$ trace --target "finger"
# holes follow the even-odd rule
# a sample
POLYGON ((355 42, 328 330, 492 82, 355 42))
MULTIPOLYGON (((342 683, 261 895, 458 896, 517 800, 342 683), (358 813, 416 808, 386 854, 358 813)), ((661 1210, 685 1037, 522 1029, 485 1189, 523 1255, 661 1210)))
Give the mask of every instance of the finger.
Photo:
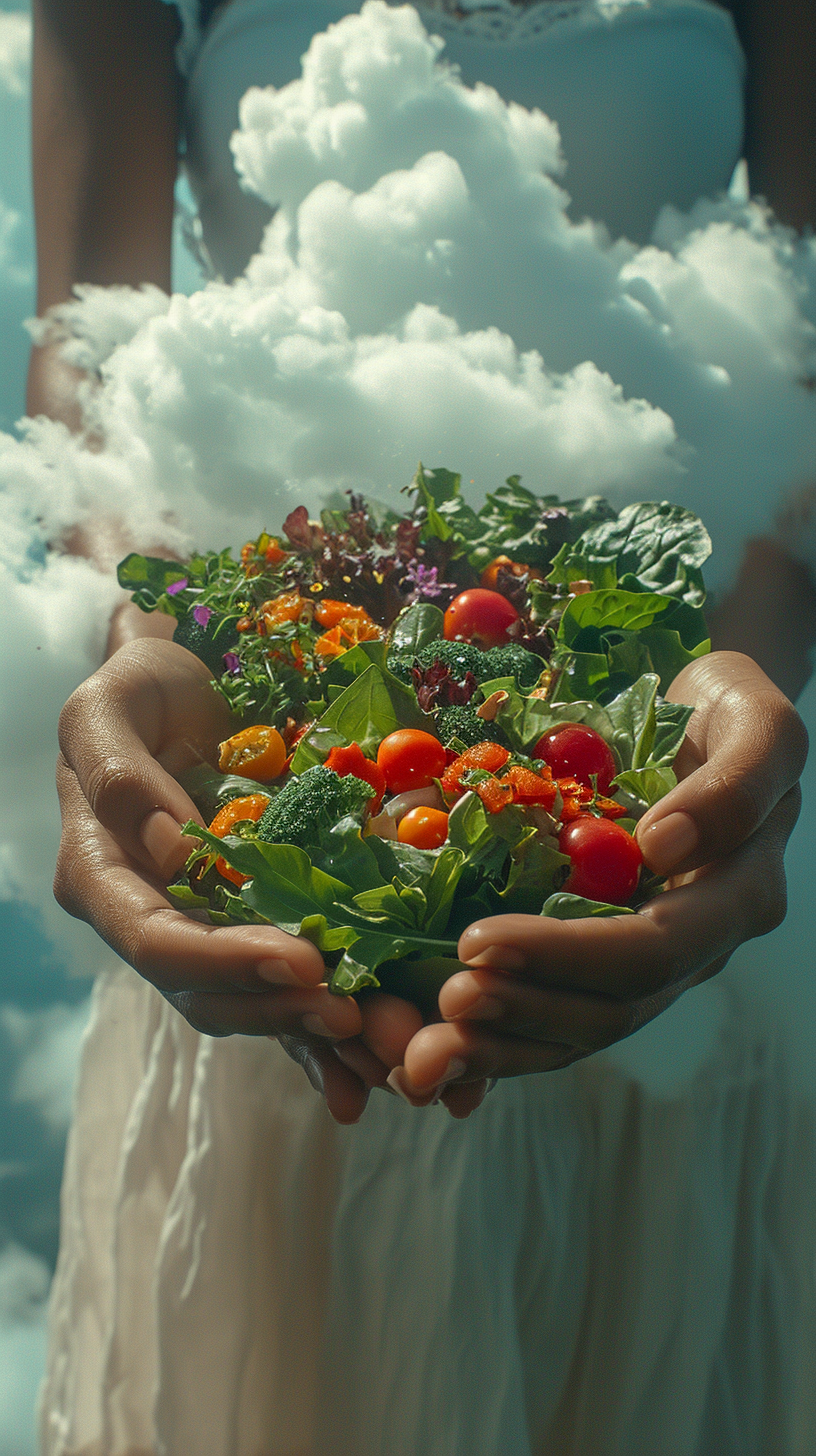
POLYGON ((432 1098, 439 1092, 445 1099, 454 1088, 493 1078, 515 1076, 559 1069, 578 1059, 582 1054, 573 1048, 559 1044, 497 1035, 471 1023, 438 1023, 422 1028, 412 1040, 407 1050, 403 1075, 406 1089, 417 1098, 432 1098))
POLYGON ((179 827, 189 819, 203 822, 193 802, 172 775, 213 756, 219 733, 229 731, 231 724, 225 704, 218 699, 206 668, 187 651, 170 642, 149 640, 124 648, 69 698, 60 719, 59 734, 62 757, 74 773, 95 817, 113 834, 133 858, 169 877, 181 864, 191 845, 180 836, 179 827))
MULTIPOLYGON (((659 874, 670 874, 697 868, 734 850, 756 831, 781 798, 798 782, 807 756, 807 734, 796 710, 755 663, 738 653, 717 653, 694 665, 694 688, 701 701, 700 711, 690 722, 686 742, 676 764, 682 781, 641 819, 635 832, 647 866, 659 874)), ((680 691, 691 681, 681 674, 680 691)))
POLYGON ((439 996, 440 1011, 446 1021, 477 1024, 494 1034, 521 1036, 534 1040, 562 1043, 586 1052, 599 1050, 631 1034, 643 1021, 639 1003, 592 995, 574 995, 520 980, 515 976, 482 970, 457 973, 443 986, 439 996))
POLYGON ((388 1071, 397 1066, 402 1065, 404 1053, 411 1039, 423 1024, 422 1015, 414 1004, 385 992, 378 991, 361 999, 360 1010, 363 1025, 362 1038, 365 1045, 388 1071))
POLYGON ((716 864, 695 873, 691 881, 666 890, 633 915, 563 921, 527 915, 506 915, 477 922, 463 933, 458 944, 458 958, 469 966, 507 972, 554 988, 630 1000, 652 995, 676 983, 684 984, 715 962, 724 962, 742 941, 767 933, 779 924, 786 910, 783 850, 799 809, 798 788, 789 792, 758 831, 741 849, 716 864))
POLYGON ((295 1037, 280 1036, 278 1040, 286 1053, 302 1067, 311 1084, 324 1098, 331 1116, 340 1124, 352 1124, 358 1121, 365 1109, 369 1094, 364 1082, 338 1060, 333 1050, 295 1037))
POLYGON ((264 992, 271 985, 318 985, 325 977, 325 965, 314 944, 302 937, 293 937, 273 926, 255 925, 220 927, 194 920, 171 906, 161 885, 132 864, 116 840, 95 820, 74 776, 65 769, 61 788, 66 826, 60 848, 54 889, 57 900, 68 912, 90 923, 114 951, 162 991, 219 991, 231 989, 264 992))
POLYGON ((237 1034, 253 1036, 273 1036, 284 1035, 333 1043, 339 1038, 357 1036, 360 1024, 359 1012, 353 1001, 332 996, 327 987, 321 986, 311 990, 282 988, 270 989, 264 993, 246 993, 187 991, 164 993, 166 998, 198 1032, 213 1037, 223 1037, 237 1034))
POLYGON ((450 1114, 458 1120, 464 1120, 479 1108, 490 1090, 495 1086, 495 1079, 485 1079, 461 1084, 454 1083, 442 1090, 441 1099, 450 1114))

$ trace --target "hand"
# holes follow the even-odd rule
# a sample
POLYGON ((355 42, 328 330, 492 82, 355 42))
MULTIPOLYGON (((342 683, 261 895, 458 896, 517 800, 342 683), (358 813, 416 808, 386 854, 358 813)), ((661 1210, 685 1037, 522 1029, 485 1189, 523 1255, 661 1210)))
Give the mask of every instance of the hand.
POLYGON ((679 674, 668 696, 696 707, 676 764, 679 785, 640 820, 637 835, 647 866, 670 877, 667 888, 636 915, 560 922, 527 915, 509 915, 478 921, 459 938, 458 956, 468 966, 445 983, 438 998, 442 1022, 419 1029, 405 1052, 402 1091, 424 1103, 439 1090, 453 1115, 466 1115, 487 1079, 558 1069, 630 1035, 687 990, 719 972, 739 943, 774 929, 784 917, 786 906, 783 852, 800 810, 798 782, 807 754, 807 734, 793 707, 754 662, 738 653, 720 652, 699 661, 679 674))
POLYGON ((362 1114, 371 1085, 382 1085, 422 1021, 416 1009, 392 996, 369 997, 362 1010, 353 999, 332 996, 325 985, 323 959, 310 941, 264 926, 213 927, 188 917, 170 904, 164 888, 188 856, 192 843, 180 834, 180 824, 202 817, 173 776, 213 756, 215 745, 235 728, 225 705, 213 689, 208 671, 196 657, 172 642, 154 638, 130 642, 72 695, 61 716, 58 774, 63 830, 55 882, 55 897, 68 912, 89 922, 110 946, 163 994, 197 1030, 216 1037, 236 1033, 277 1037, 324 1094, 331 1113, 341 1122, 355 1121, 362 1114), (345 1065, 332 1048, 347 1038, 357 1038, 345 1065))

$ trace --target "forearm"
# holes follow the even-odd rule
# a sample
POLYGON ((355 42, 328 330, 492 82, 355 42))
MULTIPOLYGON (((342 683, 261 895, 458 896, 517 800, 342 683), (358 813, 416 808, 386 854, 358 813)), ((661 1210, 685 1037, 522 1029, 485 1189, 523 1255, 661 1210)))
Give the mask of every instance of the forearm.
POLYGON ((755 660, 779 688, 793 701, 797 698, 812 675, 811 653, 816 641, 816 590, 808 568, 793 559, 780 544, 771 538, 759 538, 748 543, 740 572, 733 590, 711 614, 710 620, 713 648, 743 652, 755 660))

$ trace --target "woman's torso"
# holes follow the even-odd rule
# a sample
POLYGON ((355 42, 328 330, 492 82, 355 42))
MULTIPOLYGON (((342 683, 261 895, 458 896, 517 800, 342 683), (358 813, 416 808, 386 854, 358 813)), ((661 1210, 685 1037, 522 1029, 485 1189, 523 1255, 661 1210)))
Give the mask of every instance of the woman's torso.
MULTIPOLYGON (((489 7, 467 0, 455 11, 451 0, 433 0, 417 7, 426 27, 445 39, 443 58, 457 65, 466 84, 482 81, 495 87, 505 100, 540 108, 558 123, 567 165, 563 181, 572 198, 572 216, 602 219, 613 234, 645 241, 662 206, 667 203, 686 209, 699 197, 726 189, 742 146, 744 63, 731 16, 709 0, 541 0, 529 5, 505 3, 489 7)), ((188 176, 199 203, 205 240, 216 271, 229 278, 241 271, 258 244, 270 210, 239 189, 229 146, 242 94, 252 85, 280 87, 300 75, 300 58, 313 35, 339 19, 349 10, 349 0, 230 0, 211 15, 189 75, 186 102, 188 176)))

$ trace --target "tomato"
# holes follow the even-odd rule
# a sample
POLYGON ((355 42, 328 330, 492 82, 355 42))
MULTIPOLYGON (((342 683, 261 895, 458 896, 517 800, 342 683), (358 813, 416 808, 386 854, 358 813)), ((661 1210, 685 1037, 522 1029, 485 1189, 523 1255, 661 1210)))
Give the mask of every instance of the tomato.
POLYGON ((265 601, 260 608, 260 612, 266 632, 273 636, 276 627, 285 622, 297 621, 306 604, 296 589, 282 594, 275 598, 265 601))
POLYGON ((266 725, 253 725, 241 731, 219 745, 219 768, 221 772, 240 775, 265 783, 277 778, 283 770, 286 762, 287 750, 281 734, 273 727, 266 725))
POLYGON ((356 606, 340 600, 326 598, 320 600, 315 607, 315 620, 324 628, 331 629, 350 620, 355 620, 369 627, 375 627, 376 625, 368 612, 362 606, 356 606))
POLYGON ((397 836, 399 841, 423 849, 433 849, 439 847, 446 841, 448 832, 448 815, 443 811, 430 807, 417 807, 403 816, 398 825, 397 836))
POLYGON ((543 580, 543 573, 525 563, 515 562, 505 555, 499 555, 482 571, 480 579, 480 587, 495 591, 499 570, 503 568, 514 577, 527 577, 531 580, 543 580))
POLYGON ((374 793, 368 805, 370 813, 377 813, 381 805, 386 786, 385 775, 377 763, 365 757, 357 742, 353 742, 347 747, 335 746, 330 752, 324 765, 342 777, 352 775, 371 785, 374 793))
POLYGON ((376 762, 384 774, 387 787, 391 793, 400 793, 417 788, 427 787, 444 772, 446 765, 446 754, 443 745, 431 735, 420 730, 402 729, 389 734, 380 744, 376 762))
POLYGON ((633 836, 616 823, 584 814, 574 819, 561 833, 558 843, 562 853, 569 855, 572 866, 570 874, 563 887, 565 891, 594 900, 622 906, 630 900, 637 886, 642 862, 641 851, 633 836))
POLYGON ((458 595, 451 603, 444 615, 443 635, 448 640, 464 640, 485 649, 506 644, 511 640, 507 631, 519 618, 519 614, 510 602, 502 594, 479 587, 470 589, 458 595))
POLYGON ((277 539, 272 537, 264 552, 264 558, 267 565, 272 566, 278 565, 291 554, 281 548, 277 539))
MULTIPOLYGON (((251 820, 258 822, 270 802, 268 795, 256 794, 232 800, 218 812, 209 827, 212 834, 219 838, 223 838, 231 832, 235 824, 241 821, 251 820)), ((216 868, 219 874, 240 888, 249 878, 227 864, 223 857, 218 856, 216 860, 216 868)))
POLYGON ((606 794, 618 770, 612 751, 606 742, 595 730, 584 724, 576 723, 563 725, 544 735, 536 744, 532 756, 545 761, 550 767, 555 777, 570 776, 588 788, 592 788, 592 775, 597 776, 597 788, 599 793, 606 794))

